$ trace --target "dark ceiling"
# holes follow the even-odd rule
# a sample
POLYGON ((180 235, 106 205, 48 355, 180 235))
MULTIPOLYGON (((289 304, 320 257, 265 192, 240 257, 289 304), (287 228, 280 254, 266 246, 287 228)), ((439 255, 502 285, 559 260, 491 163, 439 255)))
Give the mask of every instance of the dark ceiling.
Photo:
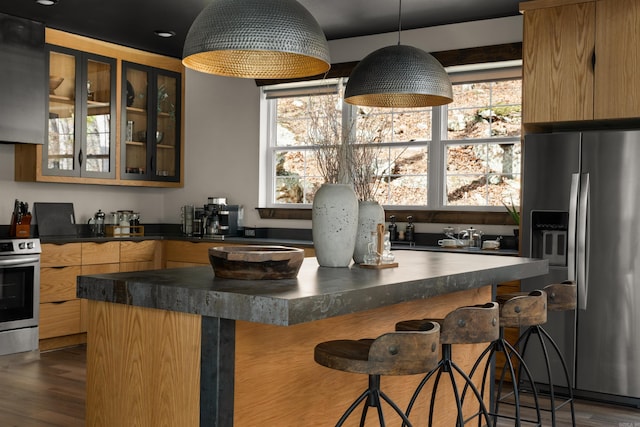
MULTIPOLYGON (((192 22, 198 14, 211 0, 60 0, 53 6, 41 6, 34 0, 1 0, 0 12, 42 22, 48 27, 174 57, 181 57, 185 37, 192 22), (154 30, 170 30, 176 33, 175 37, 168 39, 159 38, 154 34, 154 30)), ((329 40, 396 31, 398 27, 398 2, 389 0, 299 0, 312 14, 320 24, 329 40)), ((403 0, 402 5, 402 30, 518 15, 518 0, 403 0)))

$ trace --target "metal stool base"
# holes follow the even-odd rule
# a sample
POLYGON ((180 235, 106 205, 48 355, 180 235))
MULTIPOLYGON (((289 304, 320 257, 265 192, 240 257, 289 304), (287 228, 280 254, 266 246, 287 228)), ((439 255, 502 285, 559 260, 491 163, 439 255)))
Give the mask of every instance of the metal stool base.
MULTIPOLYGON (((457 421, 456 426, 462 426, 478 417, 478 424, 482 425, 482 418, 484 418, 487 426, 491 425, 490 414, 483 402, 482 395, 470 378, 452 359, 451 354, 451 344, 442 344, 442 357, 437 366, 425 376, 416 389, 412 397, 405 415, 409 416, 412 409, 419 395, 422 391, 429 380, 435 375, 434 383, 431 389, 431 396, 429 410, 428 426, 433 426, 433 421, 434 409, 436 394, 442 375, 445 374, 449 377, 455 400, 457 413, 457 421), (465 419, 462 409, 465 393, 469 387, 479 404, 479 411, 465 419), (464 391, 461 395, 455 380, 455 376, 456 372, 464 381, 464 391)), ((403 424, 404 427, 408 424, 403 424)))
MULTIPOLYGON (((546 371, 548 383, 547 387, 549 391, 541 392, 530 376, 528 381, 519 375, 518 388, 525 393, 535 390, 538 396, 544 396, 549 399, 549 408, 540 406, 540 410, 546 411, 551 413, 551 426, 556 427, 556 411, 569 404, 572 422, 572 426, 576 427, 573 390, 565 360, 559 348, 555 342, 542 326, 538 325, 532 325, 521 335, 516 343, 516 347, 521 344, 523 349, 521 354, 523 358, 526 353, 531 336, 535 335, 544 355, 546 371), (549 355, 549 350, 546 343, 549 343, 562 366, 567 393, 567 397, 557 401, 558 395, 555 390, 549 355)), ((512 404, 512 402, 504 401, 501 403, 512 404)))
POLYGON ((363 427, 367 416, 368 409, 372 406, 376 408, 381 427, 385 427, 385 422, 381 404, 381 399, 387 402, 403 420, 403 426, 413 427, 407 417, 402 411, 380 388, 380 375, 369 375, 369 386, 352 404, 344 413, 336 425, 336 427, 341 427, 355 409, 363 402, 364 404, 359 426, 363 427))

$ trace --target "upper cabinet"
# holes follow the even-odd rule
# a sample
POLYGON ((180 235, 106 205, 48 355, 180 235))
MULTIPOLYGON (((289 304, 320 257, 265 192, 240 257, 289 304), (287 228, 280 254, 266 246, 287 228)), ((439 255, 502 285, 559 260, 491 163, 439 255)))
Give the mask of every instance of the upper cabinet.
POLYGON ((607 119, 640 118, 640 84, 633 76, 640 65, 640 35, 637 31, 637 23, 640 18, 640 0, 537 0, 520 3, 520 8, 524 15, 523 54, 523 120, 524 124, 566 122, 607 119))
POLYGON ((0 91, 2 98, 0 105, 0 142, 43 144, 45 137, 43 123, 45 119, 45 97, 47 92, 44 85, 46 80, 45 33, 44 24, 0 13, 0 81, 0 91))
POLYGON ((49 52, 49 70, 50 80, 48 102, 47 138, 42 158, 42 170, 44 175, 59 176, 75 176, 105 178, 115 178, 116 108, 116 60, 50 45, 49 52))
POLYGON ((180 74, 127 62, 123 66, 123 75, 127 81, 123 88, 123 99, 122 139, 124 143, 121 153, 123 165, 121 171, 123 179, 144 179, 173 182, 180 180, 180 115, 176 113, 181 111, 181 78, 180 74))
POLYGON ((640 0, 601 0, 596 2, 596 48, 595 71, 595 95, 594 114, 596 119, 623 118, 640 118, 640 81, 637 77, 637 73, 640 68, 640 0))
POLYGON ((48 49, 48 96, 45 104, 49 114, 41 126, 46 130, 45 143, 41 146, 18 144, 15 150, 15 180, 20 181, 57 182, 91 184, 163 187, 182 187, 183 117, 184 69, 179 59, 162 56, 46 28, 46 38, 48 49))

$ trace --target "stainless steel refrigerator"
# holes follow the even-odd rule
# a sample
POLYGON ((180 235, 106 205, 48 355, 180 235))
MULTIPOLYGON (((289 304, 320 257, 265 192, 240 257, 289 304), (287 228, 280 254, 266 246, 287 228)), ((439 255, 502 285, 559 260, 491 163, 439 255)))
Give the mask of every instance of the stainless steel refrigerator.
MULTIPOLYGON (((547 276, 522 281, 523 290, 540 289, 546 285, 574 279, 578 286, 578 309, 574 312, 550 313, 545 328, 560 346, 568 363, 577 396, 640 407, 640 131, 592 131, 526 135, 523 150, 522 251, 524 256, 549 259, 550 271, 547 276)), ((541 371, 541 353, 535 351, 526 359, 536 373, 541 371)), ((554 384, 565 385, 557 362, 553 366, 554 384)), ((545 376, 535 374, 536 382, 548 382, 545 376)))

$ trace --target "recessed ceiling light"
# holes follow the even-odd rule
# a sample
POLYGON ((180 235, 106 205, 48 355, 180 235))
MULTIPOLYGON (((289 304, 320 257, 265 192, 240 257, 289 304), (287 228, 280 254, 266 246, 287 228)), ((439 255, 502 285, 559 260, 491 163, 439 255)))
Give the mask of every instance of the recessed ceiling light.
POLYGON ((175 31, 167 30, 157 30, 153 32, 159 37, 164 38, 170 38, 175 36, 176 35, 175 31))
POLYGON ((41 5, 48 6, 50 6, 55 4, 59 1, 57 0, 36 0, 37 3, 41 5))

